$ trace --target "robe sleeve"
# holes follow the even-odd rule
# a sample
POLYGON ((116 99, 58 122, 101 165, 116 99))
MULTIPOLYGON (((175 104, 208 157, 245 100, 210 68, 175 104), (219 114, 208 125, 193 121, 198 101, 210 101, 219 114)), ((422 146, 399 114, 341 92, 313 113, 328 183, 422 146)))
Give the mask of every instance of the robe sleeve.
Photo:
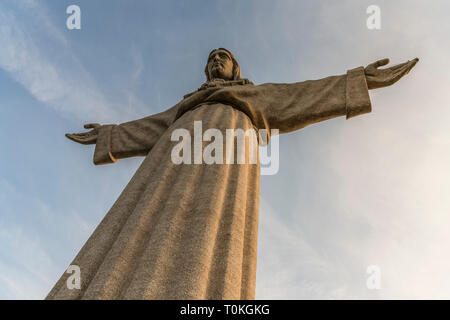
POLYGON ((177 105, 163 112, 137 120, 132 121, 116 125, 103 125, 99 128, 99 132, 94 153, 93 163, 97 165, 113 163, 118 159, 136 156, 146 156, 161 136, 173 122, 177 109, 177 105))
POLYGON ((245 109, 258 129, 278 129, 280 133, 285 133, 300 129, 311 124, 344 115, 348 119, 361 114, 371 112, 371 104, 363 66, 348 71, 345 75, 333 76, 317 80, 311 80, 289 84, 279 84, 269 83, 251 87, 242 91, 241 96, 236 98, 241 101, 241 109, 245 109))

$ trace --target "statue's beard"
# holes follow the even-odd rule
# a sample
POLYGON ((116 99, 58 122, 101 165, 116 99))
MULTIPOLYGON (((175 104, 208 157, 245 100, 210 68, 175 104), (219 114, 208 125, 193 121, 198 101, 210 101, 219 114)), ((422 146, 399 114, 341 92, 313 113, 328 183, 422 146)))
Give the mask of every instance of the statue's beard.
POLYGON ((210 73, 211 77, 209 78, 214 79, 230 80, 229 77, 226 76, 224 72, 224 68, 223 65, 219 64, 220 65, 215 66, 212 68, 210 73))

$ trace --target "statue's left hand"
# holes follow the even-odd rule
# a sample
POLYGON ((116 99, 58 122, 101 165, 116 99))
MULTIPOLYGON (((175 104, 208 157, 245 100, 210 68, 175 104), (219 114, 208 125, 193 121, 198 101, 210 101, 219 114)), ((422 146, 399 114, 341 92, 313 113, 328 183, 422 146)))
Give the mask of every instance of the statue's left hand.
POLYGON ((65 136, 70 139, 78 143, 87 145, 96 143, 98 135, 98 131, 101 126, 101 125, 96 123, 93 123, 84 125, 85 130, 86 129, 92 129, 91 131, 80 133, 66 134, 65 136))
POLYGON ((373 89, 380 88, 392 85, 409 72, 416 64, 419 60, 418 58, 396 65, 392 67, 383 69, 379 69, 380 66, 386 65, 389 63, 389 59, 387 58, 385 59, 379 60, 369 65, 364 69, 367 83, 369 89, 373 89))

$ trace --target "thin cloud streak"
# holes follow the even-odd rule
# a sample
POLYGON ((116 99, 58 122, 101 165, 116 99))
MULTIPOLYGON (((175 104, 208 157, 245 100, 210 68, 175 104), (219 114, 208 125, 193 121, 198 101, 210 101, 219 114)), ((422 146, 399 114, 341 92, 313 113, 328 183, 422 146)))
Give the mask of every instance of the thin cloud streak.
MULTIPOLYGON (((95 82, 76 57, 71 53, 71 49, 66 38, 51 22, 52 18, 47 15, 41 4, 38 8, 32 0, 30 4, 35 15, 26 17, 28 19, 18 19, 18 15, 25 15, 23 4, 18 6, 17 10, 11 11, 0 4, 0 40, 4 48, 0 51, 0 67, 6 71, 18 82, 22 85, 38 100, 60 112, 67 117, 73 117, 86 122, 90 119, 100 122, 115 122, 135 116, 139 114, 135 109, 124 110, 119 108, 119 104, 109 101, 97 88, 95 82), (50 36, 48 40, 53 48, 52 54, 44 46, 35 40, 37 34, 32 27, 37 25, 44 36, 50 36), (58 63, 50 57, 55 57, 57 51, 58 63)), ((143 105, 139 100, 133 99, 138 111, 142 111, 143 105)))

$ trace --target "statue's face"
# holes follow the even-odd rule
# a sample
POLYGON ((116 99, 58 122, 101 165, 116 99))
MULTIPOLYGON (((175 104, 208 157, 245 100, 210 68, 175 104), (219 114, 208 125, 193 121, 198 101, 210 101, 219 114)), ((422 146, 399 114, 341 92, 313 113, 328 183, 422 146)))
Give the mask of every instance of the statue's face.
POLYGON ((233 62, 229 53, 223 50, 217 50, 210 54, 208 61, 208 71, 211 79, 219 78, 226 80, 232 80, 233 76, 233 62))

